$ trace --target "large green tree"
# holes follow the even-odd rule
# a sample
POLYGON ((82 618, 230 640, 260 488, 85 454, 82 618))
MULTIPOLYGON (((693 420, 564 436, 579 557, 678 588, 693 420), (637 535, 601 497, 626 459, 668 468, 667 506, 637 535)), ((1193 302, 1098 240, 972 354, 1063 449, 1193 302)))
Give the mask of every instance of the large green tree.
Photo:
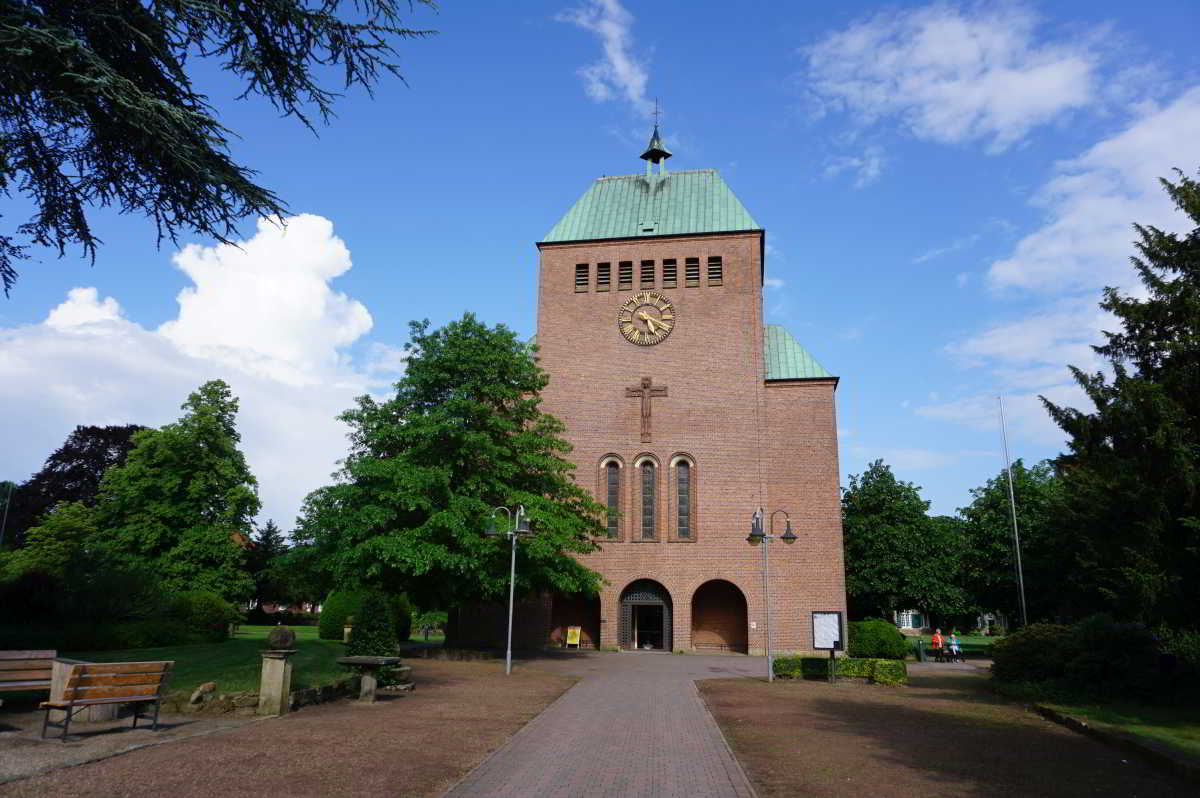
POLYGON ((1069 451, 1057 460, 1065 498, 1057 521, 1075 556, 1069 586, 1082 610, 1106 609, 1126 618, 1150 621, 1161 619, 1192 625, 1200 613, 1200 423, 1200 184, 1179 171, 1177 182, 1160 181, 1174 203, 1197 226, 1182 236, 1150 226, 1136 225, 1138 255, 1131 258, 1144 289, 1142 297, 1106 287, 1101 305, 1121 322, 1118 332, 1105 332, 1107 343, 1093 349, 1108 361, 1112 375, 1071 370, 1096 409, 1090 413, 1044 401, 1053 419, 1068 434, 1069 451))
POLYGON ((898 480, 883 460, 875 460, 862 475, 851 475, 842 499, 842 510, 848 599, 852 616, 858 618, 873 616, 889 618, 894 610, 916 609, 942 616, 961 614, 971 608, 960 586, 960 563, 965 543, 961 523, 950 517, 931 518, 927 513, 930 503, 922 498, 918 487, 909 482, 898 480))
POLYGON ((204 384, 183 404, 184 414, 178 421, 156 430, 143 430, 134 436, 135 446, 122 466, 110 470, 102 481, 96 505, 97 521, 104 547, 123 556, 155 565, 169 590, 208 589, 232 599, 248 598, 255 588, 245 563, 252 521, 260 506, 256 483, 238 446, 240 438, 235 425, 238 403, 225 382, 216 380, 204 384))
MULTIPOLYGON (((1016 564, 1007 472, 1002 471, 982 486, 971 490, 972 503, 958 511, 964 521, 968 544, 963 555, 963 585, 971 602, 983 611, 999 611, 1014 619, 1020 619, 1016 564)), ((1031 620, 1047 619, 1059 613, 1065 556, 1054 521, 1061 487, 1052 463, 1044 461, 1029 468, 1019 459, 1012 463, 1013 495, 1015 499, 1028 614, 1031 620)))
POLYGON ((501 597, 509 580, 508 540, 483 535, 492 507, 525 505, 535 533, 519 543, 518 593, 544 587, 571 593, 596 590, 600 577, 569 555, 594 550, 593 538, 604 534, 603 508, 572 480, 562 422, 540 411, 540 392, 548 382, 525 343, 502 325, 492 328, 468 314, 443 328, 431 331, 427 322, 412 324, 405 375, 396 385, 396 396, 381 402, 365 396, 341 417, 351 427, 351 449, 336 484, 317 490, 307 498, 297 535, 300 543, 311 545, 339 584, 363 580, 393 591, 405 590, 420 606, 453 606, 464 600, 501 597))
POLYGON ((283 201, 255 182, 253 171, 228 156, 228 131, 205 96, 197 91, 190 74, 196 63, 210 58, 244 87, 240 98, 261 95, 285 116, 295 116, 311 128, 310 114, 327 121, 337 96, 325 79, 340 74, 344 89, 357 85, 370 91, 383 73, 399 76, 393 42, 429 34, 403 25, 400 12, 433 0, 61 0, 0 0, 0 194, 21 193, 35 206, 34 215, 12 235, 0 233, 0 277, 7 295, 17 276, 13 262, 24 257, 29 243, 56 248, 62 254, 76 244, 92 258, 99 242, 86 219, 88 206, 101 205, 152 217, 160 239, 187 228, 226 241, 242 216, 283 214, 283 201))

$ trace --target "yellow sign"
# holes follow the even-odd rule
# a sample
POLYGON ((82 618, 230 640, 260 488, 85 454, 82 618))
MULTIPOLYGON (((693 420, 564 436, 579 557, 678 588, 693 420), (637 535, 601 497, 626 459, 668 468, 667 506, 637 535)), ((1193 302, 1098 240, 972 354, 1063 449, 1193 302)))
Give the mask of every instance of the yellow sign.
POLYGON ((567 628, 566 645, 569 646, 573 645, 577 647, 580 646, 581 634, 581 627, 577 626, 569 626, 567 628))

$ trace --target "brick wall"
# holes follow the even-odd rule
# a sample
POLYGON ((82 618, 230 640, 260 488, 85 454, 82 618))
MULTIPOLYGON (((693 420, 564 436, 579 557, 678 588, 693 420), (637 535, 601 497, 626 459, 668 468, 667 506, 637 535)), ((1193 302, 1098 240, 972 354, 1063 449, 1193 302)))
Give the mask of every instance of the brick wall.
POLYGON ((747 600, 751 652, 765 648, 761 553, 745 543, 751 513, 758 508, 790 511, 801 541, 792 547, 772 543, 773 644, 777 650, 801 650, 810 645, 809 610, 845 609, 832 380, 763 383, 763 347, 761 232, 541 246, 537 342, 541 364, 551 375, 542 408, 565 421, 578 481, 606 501, 601 461, 611 454, 620 459, 622 520, 618 540, 604 541, 602 551, 581 558, 609 580, 601 595, 601 645, 616 646, 620 593, 631 581, 652 578, 666 587, 673 600, 674 649, 691 649, 691 603, 694 592, 709 579, 724 579, 738 586, 747 600), (653 346, 632 345, 617 331, 617 311, 622 302, 642 289, 640 263, 655 261, 655 286, 676 308, 676 326, 665 341, 653 346), (695 463, 693 537, 682 541, 675 535, 673 459, 684 454, 695 463), (639 458, 652 458, 658 465, 656 534, 653 541, 641 541, 639 458), (644 377, 667 387, 668 396, 652 399, 652 441, 641 443, 640 401, 624 394, 644 377), (684 287, 685 258, 699 257, 702 275, 698 287, 684 287), (611 262, 612 280, 609 292, 595 290, 596 263, 611 262), (662 260, 677 260, 678 288, 662 288, 662 260), (722 285, 708 285, 707 264, 710 256, 722 257, 722 285), (634 262, 632 289, 618 290, 619 261, 634 262), (576 265, 589 263, 587 291, 576 290, 576 265))

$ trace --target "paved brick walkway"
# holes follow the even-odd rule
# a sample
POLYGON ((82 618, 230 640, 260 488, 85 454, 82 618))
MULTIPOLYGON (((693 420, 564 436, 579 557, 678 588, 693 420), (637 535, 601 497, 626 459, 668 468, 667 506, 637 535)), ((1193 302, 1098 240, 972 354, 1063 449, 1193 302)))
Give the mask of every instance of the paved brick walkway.
POLYGON ((587 653, 533 662, 529 666, 582 676, 583 680, 556 701, 447 794, 447 798, 486 796, 527 796, 575 798, 622 795, 700 798, 723 796, 753 797, 754 792, 695 688, 695 679, 758 675, 765 672, 765 659, 734 656, 679 656, 649 653, 587 653))

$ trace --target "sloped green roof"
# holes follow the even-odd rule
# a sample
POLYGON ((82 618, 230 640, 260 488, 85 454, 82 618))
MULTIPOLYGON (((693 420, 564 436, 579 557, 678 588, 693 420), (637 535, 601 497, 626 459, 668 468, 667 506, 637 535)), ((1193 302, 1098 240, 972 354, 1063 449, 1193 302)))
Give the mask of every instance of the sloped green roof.
POLYGON ((785 328, 779 325, 767 325, 765 329, 764 342, 764 359, 766 367, 766 380, 833 378, 785 328))
POLYGON ((648 175, 629 175, 598 178, 589 189, 543 239, 542 243, 741 231, 761 229, 715 169, 706 169, 648 175))

